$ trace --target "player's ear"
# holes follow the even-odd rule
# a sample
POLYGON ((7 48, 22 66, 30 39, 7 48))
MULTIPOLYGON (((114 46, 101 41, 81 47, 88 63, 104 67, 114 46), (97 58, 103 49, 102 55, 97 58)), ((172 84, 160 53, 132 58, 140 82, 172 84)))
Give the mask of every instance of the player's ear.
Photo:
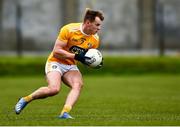
POLYGON ((88 20, 86 20, 86 24, 89 25, 91 22, 88 20))

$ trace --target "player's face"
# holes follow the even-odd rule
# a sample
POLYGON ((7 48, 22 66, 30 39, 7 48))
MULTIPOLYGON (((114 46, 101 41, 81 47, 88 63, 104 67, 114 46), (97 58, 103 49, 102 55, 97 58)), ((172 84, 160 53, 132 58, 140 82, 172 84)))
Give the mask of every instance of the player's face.
POLYGON ((99 17, 96 17, 94 22, 89 22, 88 27, 89 34, 96 34, 101 28, 102 22, 99 17))

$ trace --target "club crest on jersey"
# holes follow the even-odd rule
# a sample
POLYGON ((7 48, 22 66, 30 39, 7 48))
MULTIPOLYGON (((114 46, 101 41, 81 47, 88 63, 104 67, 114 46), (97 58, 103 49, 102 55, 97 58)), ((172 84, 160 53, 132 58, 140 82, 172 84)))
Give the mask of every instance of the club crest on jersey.
POLYGON ((87 44, 89 50, 89 48, 92 48, 92 44, 90 43, 87 44))

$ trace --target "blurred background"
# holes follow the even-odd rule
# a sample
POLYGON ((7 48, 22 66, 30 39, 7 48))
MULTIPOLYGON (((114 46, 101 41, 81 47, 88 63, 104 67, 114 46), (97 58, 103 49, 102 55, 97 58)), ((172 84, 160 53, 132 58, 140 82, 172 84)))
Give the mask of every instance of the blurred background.
POLYGON ((161 55, 172 54, 178 54, 180 50, 180 44, 179 40, 180 36, 180 8, 179 10, 180 0, 49 0, 0 0, 0 55, 15 55, 20 56, 30 54, 34 54, 36 55, 49 53, 52 49, 60 28, 64 25, 71 22, 81 22, 85 9, 90 8, 104 11, 105 19, 100 35, 102 43, 100 48, 104 52, 110 54, 132 54, 130 55, 139 54, 161 55))

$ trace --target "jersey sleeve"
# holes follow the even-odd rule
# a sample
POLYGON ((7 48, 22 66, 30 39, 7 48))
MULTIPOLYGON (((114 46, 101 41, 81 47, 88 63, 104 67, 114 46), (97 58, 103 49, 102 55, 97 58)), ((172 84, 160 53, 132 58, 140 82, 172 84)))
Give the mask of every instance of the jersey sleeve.
POLYGON ((98 35, 97 35, 94 36, 95 42, 93 46, 91 47, 96 49, 97 47, 98 49, 100 44, 99 37, 98 35))
POLYGON ((58 40, 65 42, 68 42, 68 40, 70 36, 69 30, 67 26, 63 26, 65 27, 62 27, 60 31, 58 36, 58 40))
POLYGON ((99 48, 99 41, 97 41, 93 46, 92 48, 96 48, 95 49, 99 48))

